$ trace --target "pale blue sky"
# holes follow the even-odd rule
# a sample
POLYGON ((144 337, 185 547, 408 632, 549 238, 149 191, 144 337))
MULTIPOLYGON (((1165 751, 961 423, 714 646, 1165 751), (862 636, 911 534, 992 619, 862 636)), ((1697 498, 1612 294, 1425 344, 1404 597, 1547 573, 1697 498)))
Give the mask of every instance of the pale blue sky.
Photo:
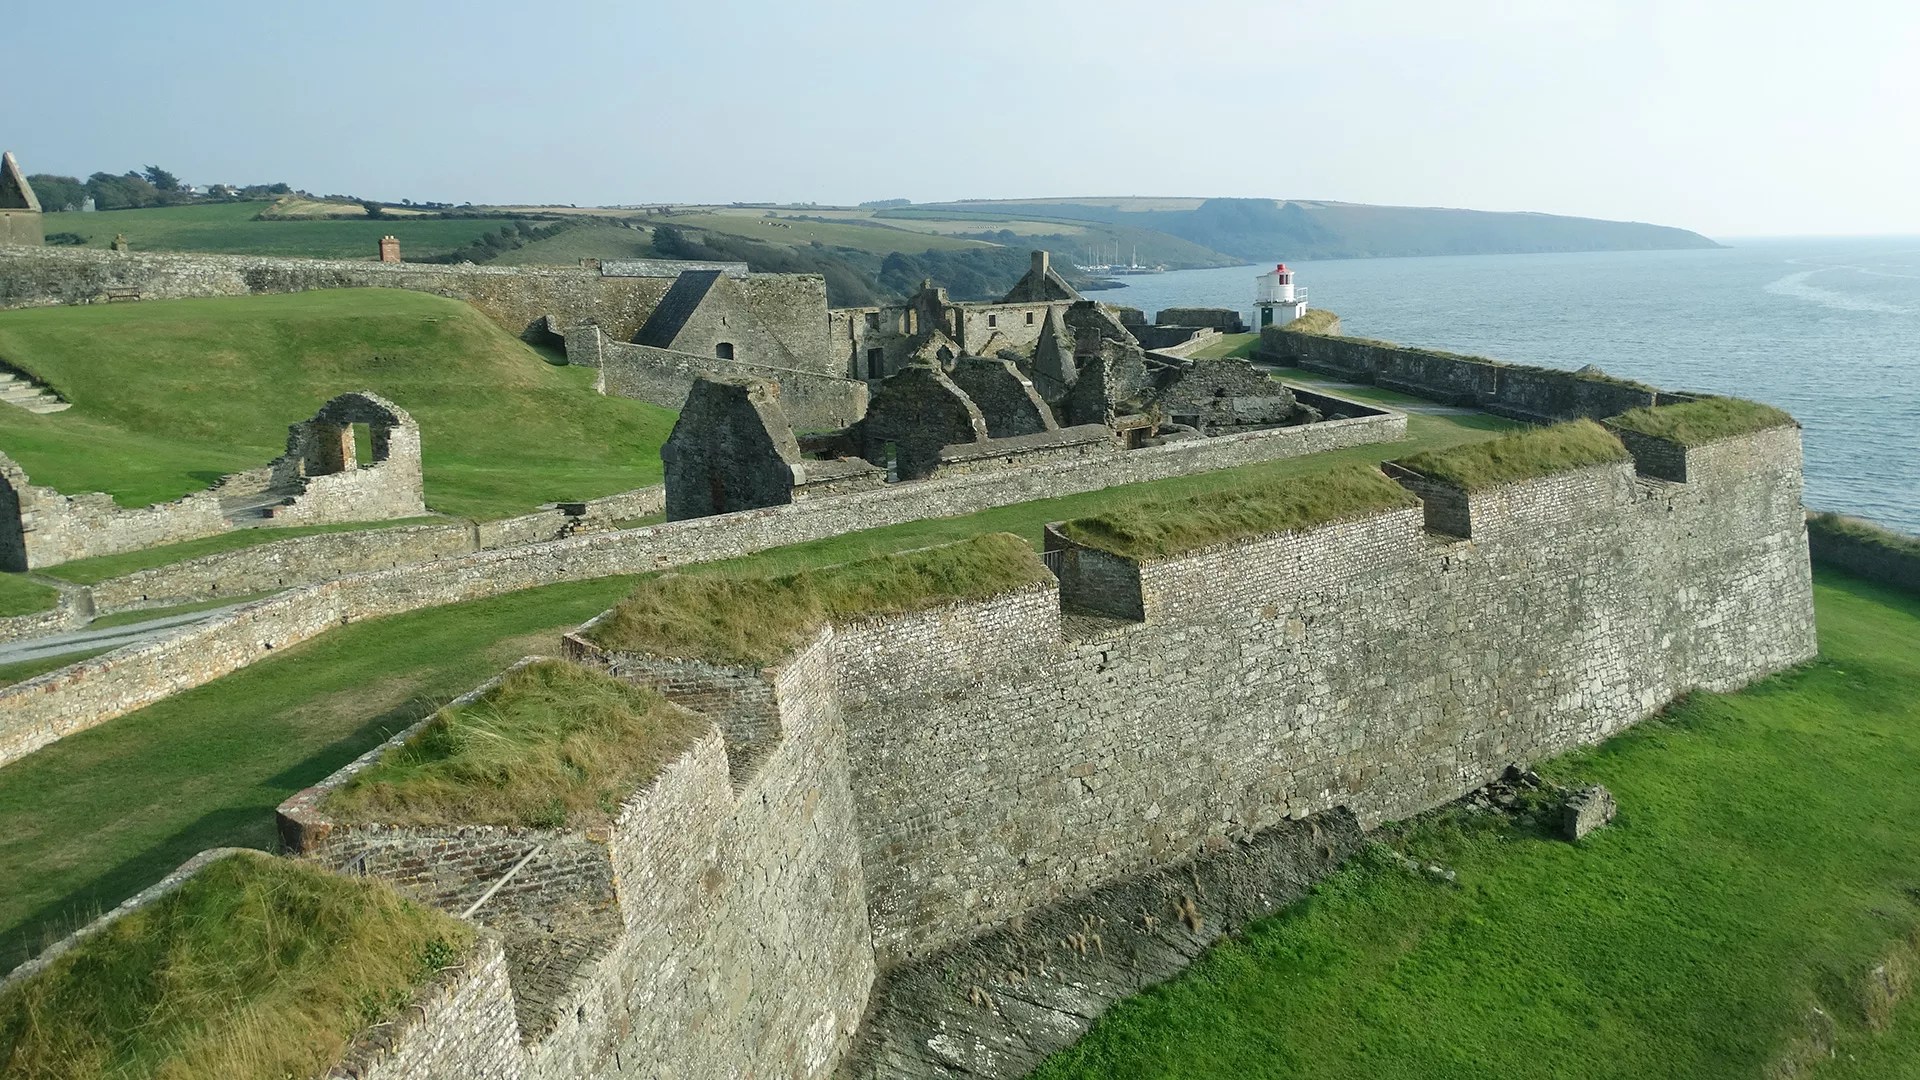
POLYGON ((175 5, 98 0, 81 9, 15 4, 0 51, 7 87, 0 137, 30 171, 79 174, 159 163, 192 182, 282 180, 320 193, 480 202, 823 201, 1112 194, 1281 197, 1544 211, 1675 224, 1715 235, 1919 232, 1920 5, 1908 0, 1592 3, 1395 0, 906 3, 620 2, 613 0, 336 3, 284 8, 219 0, 175 5))

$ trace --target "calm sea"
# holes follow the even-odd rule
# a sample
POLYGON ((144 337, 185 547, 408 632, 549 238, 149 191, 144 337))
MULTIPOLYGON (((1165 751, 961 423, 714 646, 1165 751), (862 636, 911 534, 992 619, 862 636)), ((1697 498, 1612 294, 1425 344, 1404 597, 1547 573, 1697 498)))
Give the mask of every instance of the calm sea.
MULTIPOLYGON (((1751 240, 1722 250, 1378 259, 1296 263, 1296 282, 1308 288, 1311 305, 1337 311, 1346 333, 1568 369, 1587 364, 1664 387, 1740 395, 1788 408, 1804 425, 1808 506, 1858 514, 1910 532, 1920 532, 1920 238, 1751 240)), ((1128 289, 1097 293, 1099 299, 1155 311, 1171 306, 1251 307, 1255 276, 1270 265, 1130 277, 1128 289)))

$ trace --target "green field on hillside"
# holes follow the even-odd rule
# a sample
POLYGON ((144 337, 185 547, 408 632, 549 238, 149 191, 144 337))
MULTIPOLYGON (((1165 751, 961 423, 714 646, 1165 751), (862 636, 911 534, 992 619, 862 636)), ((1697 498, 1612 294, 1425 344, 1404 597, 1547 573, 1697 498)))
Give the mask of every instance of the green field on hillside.
POLYGON ((1866 972, 1885 959, 1912 971, 1920 916, 1920 788, 1911 783, 1920 761, 1920 600, 1823 571, 1817 583, 1821 660, 1733 695, 1701 694, 1602 746, 1554 761, 1545 771, 1569 782, 1604 782, 1622 807, 1616 824, 1573 846, 1488 818, 1445 812, 1375 838, 1459 874, 1456 885, 1437 884, 1374 852, 1326 882, 1306 901, 1210 953, 1181 977, 1113 1009, 1084 1041, 1034 1074, 1041 1080, 1098 1078, 1439 1080, 1489 1077, 1747 1078, 1790 1075, 1768 1071, 1817 1004, 1836 1020, 1839 1054, 1811 1076, 1913 1077, 1920 1068, 1920 1005, 1900 1007, 1891 1035, 1867 1033, 1866 972))
POLYGON ((915 253, 928 250, 960 250, 989 246, 980 242, 936 234, 889 227, 878 222, 853 220, 810 221, 801 219, 810 215, 805 211, 779 211, 718 209, 693 213, 678 212, 658 220, 663 224, 721 232, 782 246, 805 246, 816 242, 828 247, 844 247, 879 255, 899 252, 915 253))
POLYGON ((47 382, 75 407, 48 416, 0 409, 0 446, 38 482, 68 493, 105 490, 126 506, 148 505, 206 488, 223 474, 262 465, 284 452, 287 429, 339 393, 372 389, 404 407, 421 423, 427 503, 441 513, 488 518, 527 512, 543 502, 591 498, 659 482, 659 450, 675 416, 669 409, 594 393, 592 370, 556 365, 463 303, 401 290, 369 289, 0 312, 0 359, 47 382))
MULTIPOLYGON (((207 845, 271 846, 273 807, 525 654, 557 650, 558 637, 626 595, 631 581, 620 579, 559 585, 344 626, 214 682, 73 736, 0 769, 0 875, 12 884, 0 892, 0 969, 90 912, 110 907, 207 845)), ((1013 532, 1039 547, 1043 524, 1149 498, 1171 498, 1308 475, 1347 464, 1489 437, 1515 426, 1492 416, 1411 417, 1409 441, 1309 456, 858 532, 705 566, 707 572, 746 576, 782 573, 998 532, 1013 532)))
POLYGON ((253 220, 271 204, 264 202, 238 202, 206 205, 47 214, 43 223, 47 234, 70 232, 85 237, 88 247, 105 248, 117 234, 125 235, 134 251, 168 251, 373 260, 381 236, 398 236, 404 257, 441 255, 465 246, 482 234, 513 222, 499 219, 253 220))

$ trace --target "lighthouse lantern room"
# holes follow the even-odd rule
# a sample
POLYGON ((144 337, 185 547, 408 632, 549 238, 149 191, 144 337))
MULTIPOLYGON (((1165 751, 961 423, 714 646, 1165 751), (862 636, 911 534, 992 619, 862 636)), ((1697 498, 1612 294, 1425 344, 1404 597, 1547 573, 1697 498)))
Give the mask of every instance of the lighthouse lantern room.
POLYGON ((1295 287, 1292 271, 1283 263, 1277 265, 1275 269, 1256 278, 1256 295, 1254 327, 1258 330, 1269 326, 1284 325, 1304 315, 1307 308, 1307 290, 1295 287))

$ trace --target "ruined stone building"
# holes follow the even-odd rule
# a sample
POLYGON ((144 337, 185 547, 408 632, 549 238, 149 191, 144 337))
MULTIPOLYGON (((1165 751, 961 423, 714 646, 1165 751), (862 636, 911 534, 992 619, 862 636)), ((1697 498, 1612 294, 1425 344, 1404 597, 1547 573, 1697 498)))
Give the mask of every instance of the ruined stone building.
POLYGON ((12 152, 0 153, 0 246, 41 246, 45 240, 41 206, 12 152))

